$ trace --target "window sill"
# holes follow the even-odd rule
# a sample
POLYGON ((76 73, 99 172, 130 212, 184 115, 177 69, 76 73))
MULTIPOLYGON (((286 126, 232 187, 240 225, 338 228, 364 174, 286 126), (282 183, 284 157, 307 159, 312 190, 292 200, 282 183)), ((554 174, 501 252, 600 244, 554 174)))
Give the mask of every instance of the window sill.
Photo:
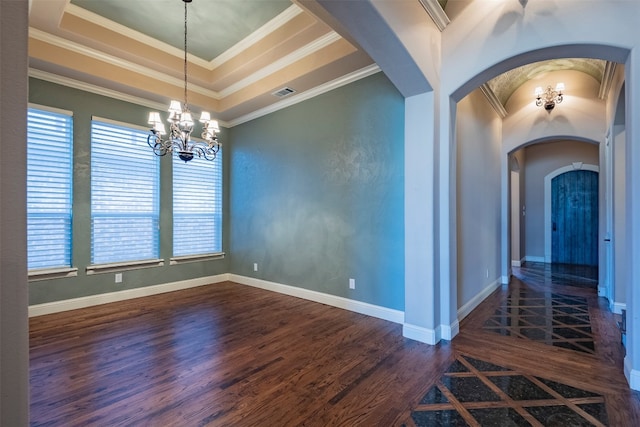
POLYGON ((91 265, 86 267, 86 274, 88 275, 118 271, 137 269, 152 267, 157 266, 161 266, 165 263, 163 259, 152 259, 146 260, 125 262, 115 263, 99 264, 91 265))
POLYGON ((170 258, 170 265, 175 265, 193 262, 206 261, 221 259, 225 257, 225 252, 219 252, 221 253, 208 254, 190 255, 175 257, 170 258))
POLYGON ((36 281, 52 279, 58 278, 75 277, 78 275, 78 268, 63 267, 65 268, 56 268, 36 269, 28 271, 28 281, 36 281))

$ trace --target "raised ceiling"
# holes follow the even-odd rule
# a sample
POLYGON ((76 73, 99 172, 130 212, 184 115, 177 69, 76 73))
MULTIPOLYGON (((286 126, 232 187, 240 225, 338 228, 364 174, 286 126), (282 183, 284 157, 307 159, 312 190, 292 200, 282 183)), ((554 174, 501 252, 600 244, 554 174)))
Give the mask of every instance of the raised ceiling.
MULTIPOLYGON (((295 2, 288 0, 195 0, 188 4, 188 101, 193 110, 206 109, 225 124, 231 125, 245 121, 280 107, 295 98, 307 97, 378 71, 378 67, 365 52, 339 35, 328 26, 295 2), (273 93, 287 86, 296 92, 286 98, 278 97, 273 93)), ((30 75, 87 89, 92 87, 122 95, 157 108, 165 107, 171 99, 183 100, 184 87, 184 2, 179 0, 32 0, 30 12, 29 49, 30 75)))
MULTIPOLYGON (((189 104, 194 110, 207 109, 227 126, 241 123, 303 99, 379 71, 372 59, 350 39, 345 39, 304 7, 308 0, 194 0, 188 4, 188 36, 189 104), (273 94, 285 88, 295 91, 283 98, 273 94)), ((118 96, 159 109, 165 108, 171 99, 182 100, 184 95, 184 2, 180 0, 32 0, 30 10, 29 51, 30 75, 81 88, 118 96)), ((501 117, 508 115, 507 105, 515 92, 526 83, 559 70, 577 71, 577 79, 595 79, 601 86, 600 97, 605 98, 612 65, 599 60, 568 58, 525 65, 498 76, 482 86, 483 91, 501 117)), ((446 11, 457 3, 440 0, 419 0, 439 28, 444 29, 449 21, 446 11)), ((565 82, 568 92, 574 82, 565 82)))

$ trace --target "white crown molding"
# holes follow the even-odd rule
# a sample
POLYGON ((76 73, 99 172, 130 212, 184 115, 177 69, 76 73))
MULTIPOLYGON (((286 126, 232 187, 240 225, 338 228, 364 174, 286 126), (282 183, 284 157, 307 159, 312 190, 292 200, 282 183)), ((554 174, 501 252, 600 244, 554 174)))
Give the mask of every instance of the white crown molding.
POLYGON ((606 61, 605 67, 602 78, 598 95, 599 99, 603 100, 607 99, 609 93, 611 89, 617 65, 617 63, 610 61, 606 61))
MULTIPOLYGON (((31 68, 28 71, 28 76, 56 84, 115 99, 149 108, 155 110, 159 110, 163 111, 167 109, 167 104, 151 101, 147 99, 130 95, 117 91, 108 89, 66 77, 51 73, 31 68)), ((228 128, 229 124, 223 121, 219 121, 219 125, 228 128)))
POLYGON ((108 97, 158 110, 164 110, 167 106, 158 102, 154 102, 146 99, 125 94, 124 93, 108 89, 66 77, 51 73, 31 68, 28 71, 28 76, 42 80, 91 93, 108 97))
POLYGON ((245 38, 212 60, 208 64, 208 68, 212 70, 218 67, 230 59, 234 57, 251 46, 257 43, 301 13, 303 12, 303 9, 293 3, 291 6, 245 38))
MULTIPOLYGON (((29 37, 61 48, 85 56, 134 72, 159 81, 180 87, 184 87, 184 80, 170 76, 166 74, 105 53, 62 38, 31 27, 29 29, 29 37)), ((219 93, 209 90, 197 85, 189 84, 189 89, 193 92, 215 99, 220 99, 219 93)))
POLYGON ((492 107, 500 117, 504 119, 508 114, 506 110, 493 91, 486 82, 480 86, 480 89, 485 96, 487 100, 492 107))
MULTIPOLYGON (((206 69, 210 71, 218 67, 248 48, 257 43, 304 11, 299 6, 292 4, 291 6, 245 38, 212 60, 208 60, 191 54, 187 55, 190 62, 206 69)), ((184 58, 184 50, 175 47, 108 19, 75 5, 68 3, 65 9, 65 12, 120 34, 124 36, 165 52, 179 58, 184 58)))
POLYGON ((437 0, 418 0, 430 16, 440 31, 443 31, 450 22, 450 20, 440 5, 437 0))
POLYGON ((225 89, 219 92, 219 95, 224 98, 292 64, 341 39, 341 36, 332 31, 297 50, 262 68, 258 71, 243 79, 229 86, 225 89))
POLYGON ((229 128, 255 119, 307 100, 340 87, 377 73, 381 71, 376 63, 366 67, 306 91, 288 97, 283 100, 233 120, 229 121, 229 128))

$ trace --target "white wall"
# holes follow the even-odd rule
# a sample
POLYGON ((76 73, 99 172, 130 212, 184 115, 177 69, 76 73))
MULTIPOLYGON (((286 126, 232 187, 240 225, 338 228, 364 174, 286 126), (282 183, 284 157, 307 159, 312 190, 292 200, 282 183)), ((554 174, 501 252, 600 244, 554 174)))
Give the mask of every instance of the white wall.
POLYGON ((526 158, 527 160, 524 167, 525 195, 525 203, 526 215, 524 219, 524 226, 526 234, 525 260, 544 262, 545 253, 544 202, 544 179, 546 175, 560 168, 570 165, 574 162, 582 162, 586 164, 599 165, 599 154, 598 145, 586 142, 566 141, 559 141, 535 144, 525 148, 526 158))
POLYGON ((477 89, 458 103, 456 133, 456 146, 457 162, 456 166, 457 198, 457 269, 458 287, 457 304, 460 309, 488 288, 493 291, 499 282, 500 272, 500 206, 501 184, 500 180, 501 128, 502 121, 491 107, 482 93, 477 89))

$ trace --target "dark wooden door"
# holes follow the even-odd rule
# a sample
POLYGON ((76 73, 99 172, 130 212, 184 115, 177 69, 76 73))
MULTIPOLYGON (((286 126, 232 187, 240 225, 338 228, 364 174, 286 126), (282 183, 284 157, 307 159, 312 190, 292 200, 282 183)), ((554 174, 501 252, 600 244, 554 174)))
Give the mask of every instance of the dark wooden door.
POLYGON ((583 170, 578 170, 565 173, 553 178, 551 187, 552 195, 551 217, 552 221, 552 263, 557 263, 598 266, 598 172, 583 170))

